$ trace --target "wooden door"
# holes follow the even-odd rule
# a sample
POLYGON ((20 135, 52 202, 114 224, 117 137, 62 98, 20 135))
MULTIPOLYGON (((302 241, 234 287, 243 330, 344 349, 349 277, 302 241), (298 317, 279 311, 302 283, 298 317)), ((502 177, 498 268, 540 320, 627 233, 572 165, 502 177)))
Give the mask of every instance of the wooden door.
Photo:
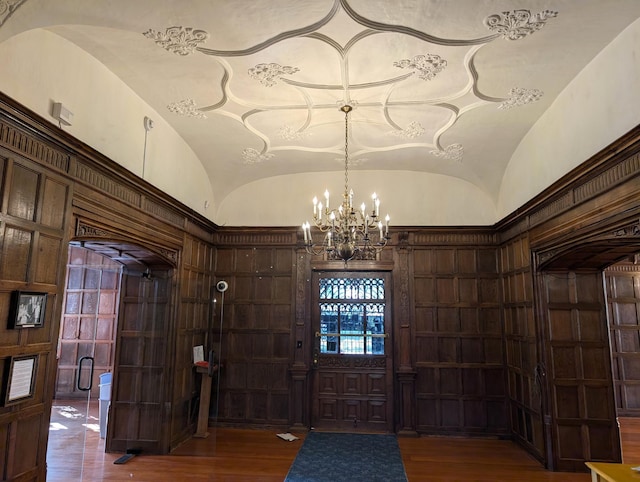
POLYGON ((315 272, 313 279, 312 317, 313 339, 313 371, 311 425, 315 430, 361 432, 393 432, 393 404, 391 318, 389 275, 385 273, 351 273, 315 272))
POLYGON ((621 458, 618 429, 615 419, 615 408, 610 360, 610 351, 606 318, 602 271, 584 271, 544 272, 540 278, 542 314, 546 320, 544 345, 546 356, 547 393, 549 397, 550 425, 553 460, 546 461, 549 468, 561 471, 584 471, 584 462, 591 460, 619 462, 621 458))
POLYGON ((168 370, 168 327, 170 311, 171 280, 167 272, 146 274, 126 273, 122 279, 122 295, 116 345, 116 361, 113 379, 112 396, 106 445, 107 451, 124 452, 130 450, 139 450, 143 453, 166 453, 167 449, 164 410, 164 403, 167 398, 168 370))

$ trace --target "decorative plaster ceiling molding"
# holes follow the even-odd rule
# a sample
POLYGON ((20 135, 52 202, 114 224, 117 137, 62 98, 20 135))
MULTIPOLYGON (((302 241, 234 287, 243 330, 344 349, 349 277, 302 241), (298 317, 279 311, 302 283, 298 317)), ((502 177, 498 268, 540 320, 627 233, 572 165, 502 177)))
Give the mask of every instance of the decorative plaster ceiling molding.
POLYGON ((17 10, 19 6, 23 4, 27 0, 0 0, 0 26, 2 26, 11 15, 17 10))
MULTIPOLYGON (((411 145, 425 148, 435 158, 462 161, 464 149, 459 141, 443 149, 440 145, 441 136, 454 127, 460 117, 489 103, 497 103, 499 109, 506 110, 538 101, 542 96, 541 90, 513 87, 506 98, 498 98, 483 94, 479 86, 480 77, 475 62, 477 52, 484 45, 502 37, 512 40, 523 38, 541 29, 549 18, 557 16, 557 12, 546 10, 534 15, 529 10, 516 10, 486 16, 484 24, 497 35, 471 39, 449 39, 441 38, 403 26, 386 24, 368 19, 356 13, 346 1, 336 1, 331 11, 319 21, 298 29, 280 33, 250 47, 237 50, 222 50, 206 48, 202 45, 211 37, 207 31, 190 27, 167 27, 164 33, 149 29, 143 34, 168 51, 184 57, 199 52, 217 59, 224 73, 220 88, 224 97, 217 103, 200 109, 192 98, 170 103, 167 107, 171 113, 205 120, 204 111, 230 115, 224 110, 230 99, 245 108, 241 122, 263 142, 262 150, 247 148, 242 151, 243 162, 254 166, 275 157, 269 150, 309 150, 302 144, 319 124, 314 122, 317 112, 335 108, 334 103, 358 105, 358 98, 367 98, 362 107, 377 109, 384 115, 379 119, 368 117, 368 123, 358 122, 358 129, 365 132, 353 141, 359 154, 388 151, 408 147, 403 143, 380 145, 367 139, 381 138, 375 131, 380 122, 386 122, 391 129, 389 138, 417 139, 425 134, 424 122, 428 121, 434 127, 431 141, 411 145), (406 75, 374 78, 367 82, 352 82, 350 55, 365 40, 383 34, 392 34, 415 39, 433 45, 469 48, 462 67, 467 76, 467 85, 461 90, 452 80, 453 90, 444 96, 429 97, 408 82, 414 77, 424 81, 434 81, 450 63, 437 53, 425 53, 391 62, 391 66, 412 71, 406 75), (269 53, 278 46, 275 55, 281 57, 287 51, 278 47, 282 42, 303 39, 320 42, 335 53, 341 81, 335 85, 312 80, 302 66, 284 65, 275 61, 258 63, 247 69, 246 74, 266 88, 276 88, 283 84, 295 89, 306 102, 272 100, 266 96, 267 104, 258 104, 247 97, 260 95, 250 91, 238 94, 228 80, 240 74, 230 59, 269 53), (306 120, 303 125, 288 123, 275 132, 271 126, 258 127, 251 119, 257 114, 289 111, 293 114, 306 109, 306 120), (343 45, 319 30, 334 21, 341 10, 365 30, 356 30, 351 26, 351 39, 343 45), (425 121, 415 120, 405 123, 395 119, 406 107, 424 107, 425 121), (306 75, 308 80, 294 80, 289 77, 295 74, 306 75), (278 144, 279 139, 299 144, 284 146, 278 144), (326 96, 333 96, 336 102, 327 105, 326 96), (387 93, 381 97, 377 91, 386 87, 387 93)), ((315 150, 334 150, 335 140, 315 150)))

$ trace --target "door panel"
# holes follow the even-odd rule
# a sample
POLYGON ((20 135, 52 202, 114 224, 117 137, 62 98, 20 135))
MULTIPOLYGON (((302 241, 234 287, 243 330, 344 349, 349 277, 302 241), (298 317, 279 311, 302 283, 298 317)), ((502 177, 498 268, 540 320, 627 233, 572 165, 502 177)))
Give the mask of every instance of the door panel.
POLYGON ((388 275, 381 273, 315 273, 313 281, 313 311, 314 348, 311 425, 316 430, 359 432, 393 432, 393 380, 390 329, 390 304, 384 293, 390 293, 388 275))
POLYGON ((129 450, 139 450, 145 453, 165 453, 165 426, 163 414, 163 408, 166 395, 167 333, 171 286, 171 281, 168 272, 141 275, 134 273, 129 273, 123 276, 122 287, 121 315, 117 336, 116 366, 113 383, 113 392, 107 437, 107 451, 123 452, 129 450))
POLYGON ((542 292, 542 305, 546 322, 545 330, 546 370, 551 418, 551 439, 554 457, 551 464, 555 471, 578 471, 583 469, 585 460, 599 460, 613 462, 620 461, 620 450, 618 430, 615 420, 615 410, 608 338, 602 273, 598 271, 543 272, 539 279, 542 292))

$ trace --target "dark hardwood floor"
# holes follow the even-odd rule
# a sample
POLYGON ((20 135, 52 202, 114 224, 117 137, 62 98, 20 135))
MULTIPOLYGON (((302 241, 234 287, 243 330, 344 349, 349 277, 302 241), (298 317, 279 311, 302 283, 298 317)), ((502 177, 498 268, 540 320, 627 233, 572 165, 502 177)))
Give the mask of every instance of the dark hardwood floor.
MULTIPOLYGON (((211 428, 209 437, 202 439, 191 439, 168 456, 138 455, 120 466, 112 463, 122 455, 104 453, 104 441, 99 434, 97 401, 89 405, 89 424, 80 414, 86 407, 86 403, 54 401, 52 420, 48 454, 48 482, 90 481, 138 481, 161 482, 189 481, 270 482, 283 481, 304 439, 304 434, 296 434, 300 439, 289 443, 277 437, 276 431, 222 428, 211 428), (83 443, 86 448, 84 459, 80 456, 83 443)), ((401 438, 399 444, 409 482, 448 482, 465 481, 590 482, 590 474, 553 473, 545 470, 540 464, 514 443, 502 440, 437 437, 401 438)), ((621 437, 624 463, 640 463, 640 419, 621 419, 621 437)))

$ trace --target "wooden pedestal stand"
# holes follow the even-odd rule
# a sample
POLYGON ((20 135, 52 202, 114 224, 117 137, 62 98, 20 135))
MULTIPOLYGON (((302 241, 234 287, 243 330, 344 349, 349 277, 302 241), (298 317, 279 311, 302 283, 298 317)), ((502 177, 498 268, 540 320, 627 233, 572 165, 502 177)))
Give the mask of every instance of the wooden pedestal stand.
MULTIPOLYGON (((196 372, 201 374, 201 380, 200 399, 197 426, 197 430, 193 437, 204 438, 209 436, 208 428, 209 408, 210 404, 212 380, 212 375, 209 374, 209 367, 196 365, 196 372)), ((214 366, 213 374, 217 371, 217 366, 214 366)))

